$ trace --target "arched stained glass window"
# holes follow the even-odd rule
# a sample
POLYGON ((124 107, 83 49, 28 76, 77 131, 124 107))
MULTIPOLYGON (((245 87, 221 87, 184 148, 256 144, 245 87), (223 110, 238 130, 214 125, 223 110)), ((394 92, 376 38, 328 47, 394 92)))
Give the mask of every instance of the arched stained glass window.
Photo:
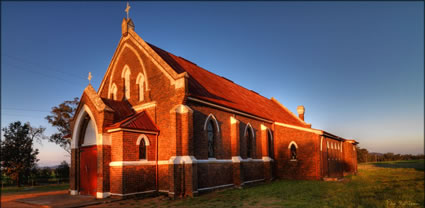
POLYGON ((253 156, 253 150, 252 146, 253 140, 253 136, 250 128, 249 130, 248 128, 247 133, 247 156, 248 158, 252 158, 253 156))
POLYGON ((291 160, 296 160, 297 158, 297 151, 296 153, 297 149, 295 145, 296 144, 292 144, 290 148, 291 154, 291 160))
POLYGON ((274 143, 273 145, 273 140, 272 136, 271 131, 268 131, 268 154, 270 158, 273 158, 274 153, 273 151, 274 147, 273 149, 274 143))
POLYGON ((214 152, 214 142, 215 138, 214 133, 213 121, 214 120, 210 119, 207 124, 207 128, 208 144, 208 156, 209 158, 213 158, 215 157, 214 152))
POLYGON ((146 144, 144 139, 141 139, 139 146, 139 159, 146 159, 146 144))

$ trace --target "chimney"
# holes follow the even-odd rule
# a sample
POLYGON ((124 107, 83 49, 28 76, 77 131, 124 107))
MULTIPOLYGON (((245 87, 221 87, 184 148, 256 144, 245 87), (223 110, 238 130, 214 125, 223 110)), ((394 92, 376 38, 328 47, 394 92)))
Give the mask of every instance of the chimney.
POLYGON ((305 110, 304 106, 301 105, 297 107, 297 111, 300 119, 304 121, 304 116, 305 110))

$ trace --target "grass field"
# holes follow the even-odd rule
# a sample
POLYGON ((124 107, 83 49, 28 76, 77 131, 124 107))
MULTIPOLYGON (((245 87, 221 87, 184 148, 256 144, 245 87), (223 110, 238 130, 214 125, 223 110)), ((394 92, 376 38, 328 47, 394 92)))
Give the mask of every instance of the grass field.
POLYGON ((102 205, 100 207, 115 207, 119 206, 126 207, 345 207, 424 207, 424 160, 417 161, 402 161, 378 163, 359 164, 358 168, 359 172, 356 176, 347 176, 343 182, 305 181, 297 181, 281 180, 254 186, 249 188, 239 189, 229 189, 206 194, 193 198, 188 198, 180 200, 167 200, 166 197, 158 197, 154 199, 133 199, 102 205))
POLYGON ((5 187, 1 189, 1 194, 4 195, 24 194, 31 193, 45 192, 52 191, 66 190, 69 189, 69 184, 49 184, 51 185, 31 186, 24 186, 20 187, 14 186, 5 187))
MULTIPOLYGON (((424 160, 416 161, 399 161, 376 163, 359 164, 358 168, 359 172, 356 176, 347 176, 343 182, 306 181, 282 180, 256 185, 248 188, 240 189, 227 189, 206 194, 201 195, 197 197, 178 200, 170 200, 166 197, 158 197, 142 199, 132 199, 97 205, 93 207, 127 207, 131 208, 142 207, 225 207, 345 207, 424 207, 424 160)), ((68 189, 68 184, 39 186, 33 188, 25 187, 10 187, 2 189, 2 194, 7 195, 32 193, 62 190, 68 189)))

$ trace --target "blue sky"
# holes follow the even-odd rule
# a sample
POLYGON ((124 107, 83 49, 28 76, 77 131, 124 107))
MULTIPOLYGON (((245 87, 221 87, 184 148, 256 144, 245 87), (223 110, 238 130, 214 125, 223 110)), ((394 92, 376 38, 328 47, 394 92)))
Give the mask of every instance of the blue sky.
MULTIPOLYGON (((353 138, 360 142, 360 146, 374 152, 423 153, 424 139, 424 2, 131 2, 130 16, 135 24, 137 33, 146 41, 189 60, 206 69, 229 79, 268 98, 275 97, 295 113, 297 105, 304 105, 306 109, 305 120, 315 128, 319 128, 346 138, 353 138)), ((2 2, 1 18, 1 81, 2 127, 17 120, 47 127, 47 135, 55 131, 44 119, 52 106, 81 95, 88 82, 86 77, 89 71, 93 74, 92 84, 97 90, 121 36, 121 24, 126 2, 62 2, 2 2)), ((54 144, 44 142, 36 145, 40 150, 40 165, 54 165, 65 159, 67 154, 54 144)))

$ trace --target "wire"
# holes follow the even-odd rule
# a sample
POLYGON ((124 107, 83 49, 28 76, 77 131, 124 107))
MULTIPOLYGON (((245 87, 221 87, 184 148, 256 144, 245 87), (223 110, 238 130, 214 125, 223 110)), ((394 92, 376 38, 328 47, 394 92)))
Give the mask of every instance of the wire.
POLYGON ((75 82, 71 82, 70 80, 64 79, 61 77, 53 76, 55 75, 46 74, 42 72, 31 70, 26 68, 22 68, 19 66, 14 65, 16 66, 14 66, 10 65, 7 67, 10 67, 16 69, 25 71, 34 73, 35 74, 44 76, 50 78, 56 79, 56 80, 58 79, 64 81, 68 84, 74 85, 75 87, 75 82))
POLYGON ((37 66, 44 68, 42 69, 48 70, 55 73, 61 73, 67 75, 73 76, 80 79, 86 80, 85 78, 80 75, 77 75, 72 73, 61 71, 56 70, 58 69, 53 69, 52 67, 43 65, 42 64, 31 61, 30 61, 20 58, 6 54, 3 54, 1 55, 10 59, 14 59, 18 61, 19 63, 23 63, 28 65, 32 67, 35 65, 33 64, 39 65, 37 66))
POLYGON ((4 110, 20 111, 27 111, 42 112, 49 112, 51 111, 39 110, 29 109, 25 109, 21 108, 23 109, 17 108, 1 108, 2 113, 4 110))

